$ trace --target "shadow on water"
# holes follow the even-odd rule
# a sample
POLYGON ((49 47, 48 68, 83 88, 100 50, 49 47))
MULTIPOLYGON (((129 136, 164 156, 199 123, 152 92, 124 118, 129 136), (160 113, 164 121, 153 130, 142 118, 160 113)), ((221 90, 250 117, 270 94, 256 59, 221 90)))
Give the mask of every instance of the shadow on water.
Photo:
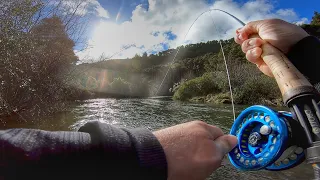
MULTIPOLYGON (((44 119, 24 123, 11 121, 12 122, 1 127, 1 129, 14 128, 36 128, 46 130, 58 131, 71 130, 76 130, 89 121, 99 121, 121 127, 133 128, 140 127, 144 127, 150 130, 155 130, 182 123, 194 120, 202 120, 210 124, 218 126, 227 134, 233 123, 232 109, 230 105, 214 105, 198 104, 172 101, 170 97, 154 97, 156 98, 138 99, 95 99, 79 102, 73 106, 69 112, 63 112, 44 119)), ((265 171, 253 172, 239 172, 225 159, 222 164, 224 164, 208 179, 249 179, 247 180, 256 179, 309 179, 313 178, 313 172, 311 166, 303 164, 298 167, 286 171, 276 172, 265 171)), ((238 114, 248 106, 236 106, 236 114, 238 114)))

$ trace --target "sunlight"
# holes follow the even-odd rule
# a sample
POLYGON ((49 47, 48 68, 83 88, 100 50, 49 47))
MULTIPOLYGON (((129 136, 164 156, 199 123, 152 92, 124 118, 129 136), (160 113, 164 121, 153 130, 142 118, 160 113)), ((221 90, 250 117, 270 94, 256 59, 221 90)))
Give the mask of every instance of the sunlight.
POLYGON ((100 76, 98 81, 100 82, 100 88, 99 90, 101 91, 105 89, 109 84, 107 76, 107 70, 102 70, 104 71, 100 73, 100 76))

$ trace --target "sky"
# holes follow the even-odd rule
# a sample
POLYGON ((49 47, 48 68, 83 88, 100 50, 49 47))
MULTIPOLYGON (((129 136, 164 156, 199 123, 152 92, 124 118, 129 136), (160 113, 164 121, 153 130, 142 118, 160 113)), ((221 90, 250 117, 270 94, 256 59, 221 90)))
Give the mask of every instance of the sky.
MULTIPOLYGON (((179 46, 191 43, 205 42, 211 40, 232 38, 237 28, 242 27, 239 23, 223 13, 216 11, 208 12, 199 17, 199 15, 208 10, 217 8, 228 12, 234 15, 246 23, 255 20, 271 18, 279 18, 297 24, 309 23, 313 15, 314 11, 320 11, 320 0, 253 0, 249 1, 243 0, 87 0, 83 13, 90 15, 90 21, 87 31, 87 43, 89 48, 82 50, 75 48, 75 52, 81 62, 96 61, 102 56, 113 58, 121 58, 123 59, 132 57, 136 54, 141 54, 145 52, 149 54, 154 54, 169 48, 175 48, 179 46)), ((70 4, 73 0, 65 0, 70 4)))

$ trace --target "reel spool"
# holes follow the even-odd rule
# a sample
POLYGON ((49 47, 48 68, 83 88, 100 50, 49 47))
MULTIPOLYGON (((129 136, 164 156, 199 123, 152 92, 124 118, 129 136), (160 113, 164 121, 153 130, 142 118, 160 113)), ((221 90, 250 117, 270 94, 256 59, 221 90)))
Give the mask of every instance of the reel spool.
POLYGON ((292 118, 291 114, 287 112, 277 112, 264 106, 253 106, 244 110, 238 117, 232 127, 230 134, 238 137, 238 144, 229 154, 230 161, 237 169, 251 171, 264 169, 274 171, 278 171, 288 169, 296 166, 305 160, 304 148, 307 141, 303 131, 298 122, 292 118))

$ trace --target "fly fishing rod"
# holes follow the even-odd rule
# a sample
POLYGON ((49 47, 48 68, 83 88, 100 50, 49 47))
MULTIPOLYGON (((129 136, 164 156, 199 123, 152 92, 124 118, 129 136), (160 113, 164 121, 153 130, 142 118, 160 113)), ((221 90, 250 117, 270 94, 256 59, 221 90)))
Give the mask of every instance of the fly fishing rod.
MULTIPOLYGON (((236 119, 229 133, 238 137, 238 144, 229 154, 229 158, 232 164, 237 168, 241 170, 259 170, 263 169, 277 171, 288 169, 296 166, 305 160, 309 164, 313 164, 316 179, 320 179, 320 111, 317 103, 320 99, 319 94, 309 81, 303 75, 288 59, 281 51, 265 41, 262 46, 263 53, 261 57, 271 70, 275 78, 282 95, 284 103, 290 108, 291 113, 285 112, 278 112, 264 106, 252 106, 243 111, 236 119)), ((244 26, 243 22, 231 14, 227 12, 217 9, 211 9, 225 13, 232 17, 244 26)), ((258 35, 254 35, 249 38, 253 38, 260 37, 258 35)))

